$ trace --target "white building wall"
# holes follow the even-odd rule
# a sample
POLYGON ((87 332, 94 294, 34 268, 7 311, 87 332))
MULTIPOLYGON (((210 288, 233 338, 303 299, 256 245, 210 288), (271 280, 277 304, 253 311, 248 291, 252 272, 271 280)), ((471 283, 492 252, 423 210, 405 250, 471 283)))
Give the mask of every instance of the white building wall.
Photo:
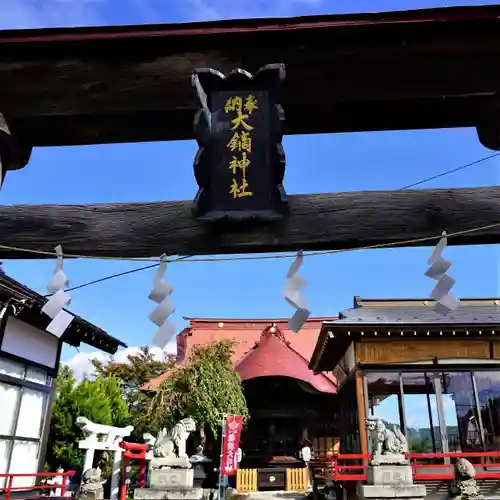
MULTIPOLYGON (((39 462, 45 447, 43 436, 44 430, 50 419, 50 400, 52 385, 52 379, 47 371, 57 370, 59 350, 59 339, 44 330, 38 329, 14 317, 9 317, 0 343, 0 473, 29 474, 37 472, 44 465, 39 462)), ((35 481, 34 477, 16 477, 13 486, 33 486, 35 481)), ((5 479, 0 479, 0 487, 4 486, 5 479)))

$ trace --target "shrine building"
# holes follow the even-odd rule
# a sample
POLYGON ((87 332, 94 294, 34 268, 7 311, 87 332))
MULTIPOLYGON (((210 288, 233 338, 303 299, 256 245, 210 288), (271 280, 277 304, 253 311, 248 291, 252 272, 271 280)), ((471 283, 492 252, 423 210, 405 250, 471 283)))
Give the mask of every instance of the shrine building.
MULTIPOLYGON (((443 317, 433 310, 434 302, 426 299, 363 299, 355 296, 353 307, 341 312, 338 318, 310 318, 298 334, 287 329, 287 319, 211 319, 189 318, 189 325, 177 337, 178 363, 186 362, 194 345, 231 338, 237 342, 234 358, 235 369, 240 374, 251 418, 242 435, 243 458, 238 476, 245 492, 265 489, 300 490, 307 484, 307 476, 298 457, 300 440, 307 438, 313 443, 314 459, 324 464, 327 452, 365 455, 371 451, 364 423, 367 415, 380 417, 388 427, 398 426, 408 438, 410 453, 487 452, 500 451, 500 339, 500 299, 462 299, 457 310, 443 317)), ((154 389, 167 377, 168 372, 149 383, 145 389, 154 389)), ((326 479, 325 465, 320 465, 321 473, 326 479)))
MULTIPOLYGON (((180 364, 188 359, 194 345, 229 339, 236 341, 234 356, 235 369, 240 374, 251 418, 242 435, 242 449, 244 453, 241 468, 259 468, 290 465, 300 463, 298 459, 299 444, 302 439, 307 438, 314 442, 314 449, 323 454, 334 449, 338 434, 335 424, 334 400, 337 389, 335 378, 330 372, 315 374, 307 367, 323 323, 334 318, 310 318, 298 334, 288 330, 287 319, 213 319, 187 318, 190 324, 177 337, 177 359, 180 364)), ((169 374, 165 373, 142 388, 151 390, 158 386, 169 374)))
MULTIPOLYGON (((40 311, 47 299, 0 271, 0 407, 3 411, 0 420, 0 474, 26 474, 15 478, 13 485, 17 487, 32 487, 35 483, 35 473, 43 470, 53 402, 55 395, 55 380, 60 362, 62 348, 64 343, 77 347, 83 343, 107 353, 114 354, 119 346, 126 347, 124 343, 111 336, 101 329, 75 315, 70 325, 59 339, 45 330, 51 319, 40 311)), ((7 479, 3 476, 0 480, 0 488, 5 487, 7 479)))
POLYGON ((461 299, 459 308, 444 317, 433 310, 434 301, 422 299, 383 299, 367 300, 355 297, 353 308, 341 312, 337 320, 323 322, 309 366, 314 373, 333 373, 338 385, 335 405, 338 409, 336 425, 340 430, 340 448, 343 453, 366 453, 371 451, 364 426, 365 415, 380 417, 388 425, 398 425, 408 439, 410 453, 485 452, 500 450, 500 299, 461 299))

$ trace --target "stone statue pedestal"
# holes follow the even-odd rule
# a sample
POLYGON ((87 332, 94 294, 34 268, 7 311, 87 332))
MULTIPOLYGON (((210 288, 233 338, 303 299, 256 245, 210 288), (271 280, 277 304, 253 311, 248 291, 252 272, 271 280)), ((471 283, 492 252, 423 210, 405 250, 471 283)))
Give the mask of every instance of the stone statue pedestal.
POLYGON ((390 499, 413 500, 423 500, 426 495, 426 489, 424 485, 413 485, 412 469, 405 455, 408 451, 407 439, 398 428, 388 429, 383 421, 375 417, 365 418, 365 426, 372 441, 374 452, 367 471, 367 484, 360 487, 358 496, 363 500, 379 500, 390 499))
POLYGON ((194 481, 194 469, 151 469, 149 476, 149 487, 155 489, 184 488, 192 488, 194 481))
POLYGON ((186 454, 186 441, 190 433, 196 429, 195 421, 190 417, 186 417, 169 430, 165 428, 158 434, 156 439, 148 433, 143 436, 151 448, 152 456, 150 460, 148 487, 134 489, 134 500, 201 500, 203 496, 203 488, 194 487, 194 470, 189 459, 186 454))
POLYGON ((367 471, 367 484, 372 485, 403 485, 413 484, 412 475, 412 468, 408 465, 380 465, 376 466, 370 466, 367 471))
POLYGON ((203 488, 169 488, 168 490, 164 489, 146 488, 136 488, 134 491, 134 500, 201 500, 203 497, 203 488))
MULTIPOLYGON (((203 489, 198 487, 194 487, 194 470, 189 463, 189 468, 174 468, 170 466, 159 468, 151 468, 149 472, 149 483, 148 488, 138 488, 134 490, 134 500, 201 500, 203 496, 203 489)), ((163 460, 171 460, 170 456, 163 460)))
POLYGON ((148 488, 138 488, 134 490, 134 500, 200 500, 203 496, 203 489, 194 487, 194 471, 188 457, 156 457, 152 459, 150 466, 148 488))
POLYGON ((191 463, 188 457, 179 457, 171 456, 169 457, 155 457, 150 461, 150 465, 151 469, 171 468, 190 469, 191 467, 191 463))
POLYGON ((360 487, 360 498, 368 500, 398 499, 409 500, 423 500, 426 495, 426 489, 424 485, 417 485, 413 484, 412 470, 403 454, 402 458, 404 463, 395 463, 394 457, 392 457, 392 463, 380 464, 380 457, 374 457, 375 463, 371 461, 367 471, 367 484, 360 487))

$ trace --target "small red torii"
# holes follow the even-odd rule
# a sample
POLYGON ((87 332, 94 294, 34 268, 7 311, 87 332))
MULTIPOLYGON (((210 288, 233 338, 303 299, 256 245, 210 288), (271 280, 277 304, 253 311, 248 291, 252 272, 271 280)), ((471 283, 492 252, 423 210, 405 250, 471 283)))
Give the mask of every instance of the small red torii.
POLYGON ((122 467, 120 491, 119 500, 126 500, 127 487, 130 483, 129 475, 131 468, 129 464, 132 460, 140 462, 139 477, 139 485, 141 488, 145 488, 146 482, 146 473, 148 445, 139 443, 131 443, 123 441, 118 444, 124 451, 122 454, 122 467))

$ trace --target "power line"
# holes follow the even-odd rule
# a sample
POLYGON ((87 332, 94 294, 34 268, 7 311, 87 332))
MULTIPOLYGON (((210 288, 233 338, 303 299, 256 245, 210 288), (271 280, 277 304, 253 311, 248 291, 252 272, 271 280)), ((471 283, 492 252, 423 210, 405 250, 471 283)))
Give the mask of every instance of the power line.
MULTIPOLYGON (((115 278, 120 277, 138 272, 160 266, 160 263, 155 263, 150 265, 139 268, 117 273, 110 275, 88 282, 65 289, 67 292, 76 290, 92 285, 96 284, 115 278)), ((189 258, 189 256, 185 256, 178 259, 169 262, 177 262, 189 258)), ((47 298, 52 294, 48 294, 43 297, 47 298)))
MULTIPOLYGON (((500 152, 479 159, 469 163, 447 170, 443 172, 407 185, 400 188, 397 190, 405 190, 430 181, 450 174, 484 162, 500 155, 500 152)), ((100 260, 119 260, 137 262, 160 262, 160 258, 143 258, 139 257, 135 258, 129 257, 94 256, 90 255, 69 254, 62 255, 66 258, 99 259, 100 260)), ((0 244, 0 249, 24 253, 29 253, 53 257, 57 257, 57 253, 47 251, 21 248, 23 247, 16 247, 0 244)), ((169 262, 175 262, 180 259, 173 259, 169 262)), ((240 260, 249 260, 244 258, 240 258, 240 260)), ((186 257, 180 257, 183 261, 186 257)))
MULTIPOLYGON (((144 262, 154 262, 153 264, 130 270, 110 275, 69 288, 65 291, 74 291, 92 285, 159 266, 161 259, 149 258, 140 258, 100 257, 84 255, 70 254, 63 254, 67 258, 80 258, 110 260, 120 260, 144 262)), ((169 259, 168 262, 217 262, 232 261, 255 260, 264 260, 294 258, 296 253, 290 254, 283 254, 243 256, 204 258, 190 258, 191 256, 183 256, 173 259, 169 259)), ((442 235, 434 236, 404 241, 397 243, 380 244, 346 249, 329 250, 305 253, 305 256, 317 256, 350 251, 387 248, 398 246, 409 245, 439 239, 442 235)), ((474 161, 445 171, 399 188, 399 190, 405 190, 445 176, 481 163, 499 156, 500 152, 479 159, 474 161)), ((55 257, 56 253, 39 250, 34 250, 4 245, 0 245, 1 249, 55 257)), ((495 227, 500 226, 500 223, 474 228, 467 230, 448 234, 448 238, 477 231, 490 229, 495 227)))
POLYGON ((439 178, 443 177, 450 174, 467 168, 478 164, 496 157, 500 155, 500 152, 482 158, 464 165, 447 170, 441 173, 404 186, 398 190, 405 190, 430 181, 439 178))
MULTIPOLYGON (((304 253, 304 257, 327 255, 352 251, 361 250, 379 249, 404 246, 409 246, 413 244, 427 242, 427 241, 438 240, 442 237, 442 232, 438 235, 414 239, 393 243, 385 243, 359 247, 355 247, 344 249, 329 250, 304 253)), ((200 262, 202 263, 249 260, 265 260, 295 258, 297 253, 291 254, 263 255, 228 257, 202 258, 194 258, 187 260, 189 256, 182 257, 168 262, 200 262)), ((108 276, 103 278, 79 285, 69 289, 67 291, 79 289, 114 278, 156 267, 160 264, 156 263, 151 265, 108 276)), ((447 234, 448 238, 479 231, 491 229, 495 227, 500 227, 500 222, 493 224, 487 225, 447 234)))

